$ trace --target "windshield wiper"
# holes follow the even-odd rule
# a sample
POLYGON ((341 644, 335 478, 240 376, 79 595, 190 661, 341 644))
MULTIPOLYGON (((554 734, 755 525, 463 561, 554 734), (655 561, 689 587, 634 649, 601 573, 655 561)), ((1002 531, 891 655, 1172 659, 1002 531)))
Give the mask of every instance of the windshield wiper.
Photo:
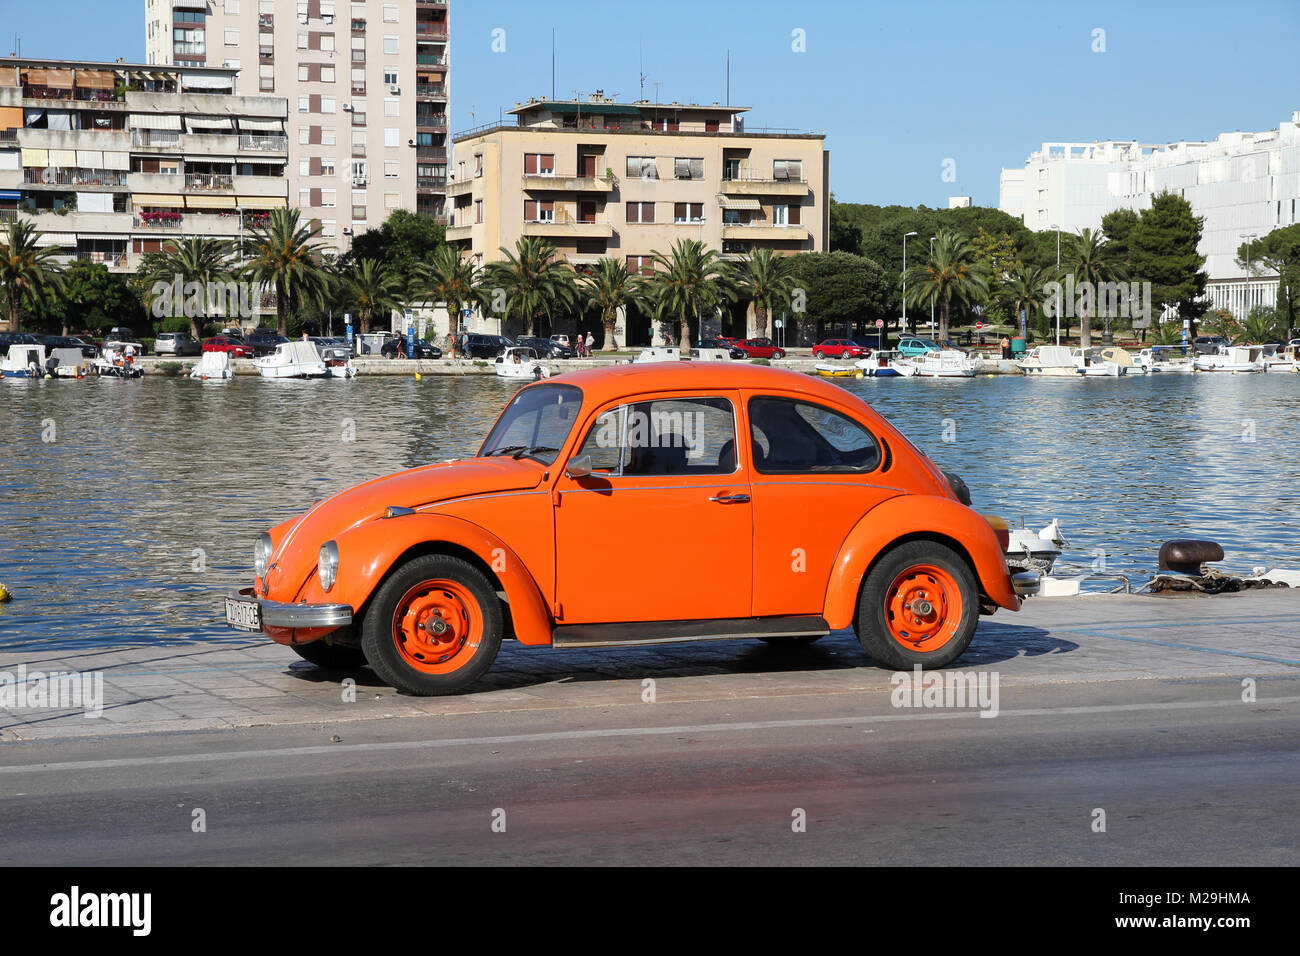
POLYGON ((539 452, 558 452, 560 449, 548 446, 541 446, 540 445, 521 449, 512 456, 517 460, 522 457, 531 456, 539 452))
POLYGON ((518 452, 526 450, 527 446, 521 445, 511 445, 495 449, 487 453, 486 457, 493 457, 518 452))

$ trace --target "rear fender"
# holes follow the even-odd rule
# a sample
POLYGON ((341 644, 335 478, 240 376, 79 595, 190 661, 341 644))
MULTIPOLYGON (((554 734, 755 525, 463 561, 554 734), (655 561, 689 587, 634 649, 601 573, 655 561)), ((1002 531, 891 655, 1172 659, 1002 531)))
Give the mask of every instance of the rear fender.
POLYGON ((968 558, 979 581, 981 590, 997 605, 1008 610, 1019 610, 1021 603, 1013 588, 1005 559, 994 530, 986 519, 968 507, 952 499, 935 496, 901 495, 884 501, 863 516, 846 538, 834 562, 828 584, 823 615, 832 629, 846 628, 855 621, 862 581, 877 557, 894 544, 916 537, 942 539, 968 558))
POLYGON ((413 549, 423 553, 437 553, 439 544, 449 545, 447 551, 465 550, 476 556, 507 597, 515 635, 525 645, 550 645, 553 621, 536 583, 522 561, 501 539, 474 523, 449 515, 417 513, 367 522, 338 535, 339 563, 335 586, 328 592, 322 590, 315 572, 308 579, 295 600, 308 603, 347 603, 357 614, 402 556, 413 549))

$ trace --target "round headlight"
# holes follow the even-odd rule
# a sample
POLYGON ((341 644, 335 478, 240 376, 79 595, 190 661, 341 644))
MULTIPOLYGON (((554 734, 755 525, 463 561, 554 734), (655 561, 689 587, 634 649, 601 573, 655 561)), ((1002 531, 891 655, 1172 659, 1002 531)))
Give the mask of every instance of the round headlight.
POLYGON ((273 549, 273 543, 271 537, 268 533, 263 533, 256 542, 254 550, 254 567, 257 577, 264 577, 271 561, 273 549))
POLYGON ((332 540, 321 546, 318 558, 318 576, 323 590, 329 591, 334 585, 338 567, 339 555, 337 543, 332 540))

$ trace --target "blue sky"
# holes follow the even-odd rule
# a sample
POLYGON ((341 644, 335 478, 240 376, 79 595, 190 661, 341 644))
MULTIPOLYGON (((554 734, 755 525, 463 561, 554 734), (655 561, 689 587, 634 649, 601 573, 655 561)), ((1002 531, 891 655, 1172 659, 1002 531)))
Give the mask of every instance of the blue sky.
MULTIPOLYGON (((902 0, 893 3, 670 0, 630 3, 619 0, 451 0, 453 128, 489 122, 520 99, 551 94, 551 29, 556 28, 556 95, 602 90, 625 100, 639 97, 639 57, 648 76, 645 95, 668 101, 724 100, 726 50, 731 49, 731 102, 753 108, 747 125, 824 130, 831 153, 833 191, 841 201, 946 206, 948 195, 971 195, 977 205, 996 205, 999 168, 1020 165, 1041 142, 1136 138, 1147 142, 1207 138, 1226 130, 1272 129, 1300 106, 1293 47, 1300 32, 1300 0, 1113 2, 902 0), (504 30, 504 52, 493 52, 494 30, 504 30), (945 160, 953 160, 956 182, 944 182, 945 160), (805 50, 796 53, 794 31, 802 31, 805 50)), ((8 53, 17 32, 26 56, 143 60, 143 0, 0 0, 0 43, 8 53)))

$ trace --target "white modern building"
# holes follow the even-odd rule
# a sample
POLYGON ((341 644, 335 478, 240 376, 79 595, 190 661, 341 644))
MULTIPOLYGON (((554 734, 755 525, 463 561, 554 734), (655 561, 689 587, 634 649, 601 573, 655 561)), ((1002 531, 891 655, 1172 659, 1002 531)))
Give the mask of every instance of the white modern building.
POLYGON ((1296 223, 1300 196, 1300 110, 1274 131, 1221 133, 1213 142, 1185 141, 1154 145, 1137 142, 1043 143, 1022 168, 1001 170, 999 209, 1020 218, 1030 230, 1060 229, 1071 234, 1084 227, 1099 229, 1103 215, 1121 208, 1147 209, 1155 195, 1167 191, 1185 198, 1204 222, 1200 253, 1205 256, 1211 308, 1227 308, 1241 318, 1255 305, 1274 305, 1278 279, 1253 266, 1250 278, 1236 260, 1239 246, 1276 228, 1296 223))

